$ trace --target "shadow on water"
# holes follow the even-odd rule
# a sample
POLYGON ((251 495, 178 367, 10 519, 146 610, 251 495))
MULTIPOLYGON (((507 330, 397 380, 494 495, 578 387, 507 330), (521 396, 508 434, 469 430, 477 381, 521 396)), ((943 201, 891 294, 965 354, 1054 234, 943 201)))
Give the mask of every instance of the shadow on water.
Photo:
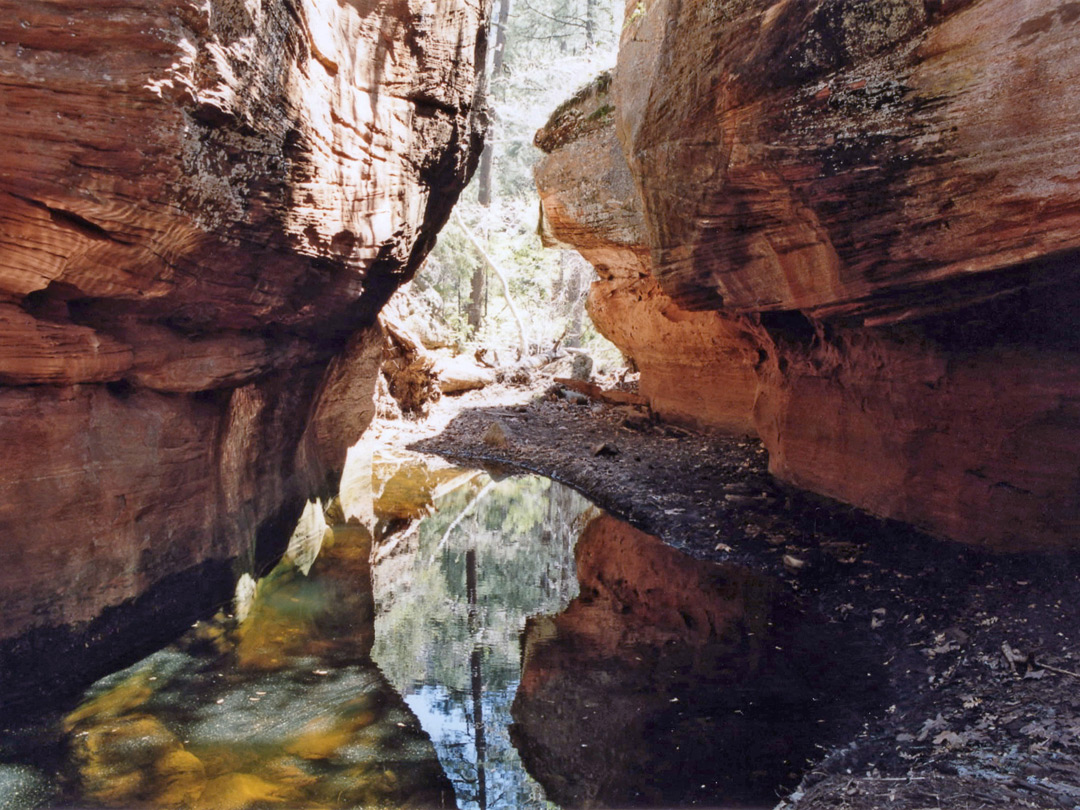
POLYGON ((839 740, 875 708, 875 672, 839 630, 800 612, 784 587, 747 569, 696 561, 598 510, 573 491, 543 478, 459 469, 412 455, 378 455, 362 448, 351 455, 339 497, 330 504, 310 503, 280 564, 264 579, 240 581, 234 614, 199 623, 178 642, 93 685, 79 706, 51 727, 0 737, 0 790, 3 808, 96 807, 262 810, 266 808, 405 807, 520 808, 650 806, 764 806, 797 780, 818 746, 839 740))

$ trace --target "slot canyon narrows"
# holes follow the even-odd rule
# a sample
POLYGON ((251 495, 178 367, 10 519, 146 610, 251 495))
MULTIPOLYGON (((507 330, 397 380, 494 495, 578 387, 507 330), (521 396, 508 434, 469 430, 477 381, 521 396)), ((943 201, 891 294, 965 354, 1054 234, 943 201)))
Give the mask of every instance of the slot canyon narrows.
POLYGON ((0 0, 0 808, 664 808, 1080 808, 1080 4, 1065 0, 314 0, 0 0))

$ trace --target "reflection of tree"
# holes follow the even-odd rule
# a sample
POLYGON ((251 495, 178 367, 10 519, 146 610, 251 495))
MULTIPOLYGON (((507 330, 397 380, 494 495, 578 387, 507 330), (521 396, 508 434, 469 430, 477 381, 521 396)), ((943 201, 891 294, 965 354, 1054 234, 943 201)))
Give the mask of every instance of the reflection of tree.
POLYGON ((477 591, 476 549, 469 549, 466 553, 466 587, 468 603, 468 621, 469 631, 475 640, 470 656, 470 669, 477 772, 478 802, 481 810, 487 810, 486 776, 485 771, 486 747, 484 731, 482 670, 481 666, 482 648, 479 638, 477 591))
POLYGON ((467 672, 459 664, 468 658, 474 639, 467 626, 466 549, 474 548, 478 558, 477 611, 486 652, 486 689, 503 689, 518 679, 518 636, 525 616, 559 607, 576 594, 576 581, 570 561, 577 532, 575 521, 588 504, 574 492, 537 478, 512 478, 497 483, 479 505, 454 530, 438 553, 434 551, 449 527, 485 486, 486 479, 478 480, 441 500, 438 512, 421 523, 416 540, 380 564, 375 573, 378 608, 376 650, 374 654, 391 681, 405 688, 412 686, 420 663, 426 668, 420 681, 445 684, 449 688, 466 694, 471 690, 467 672), (394 578, 388 581, 378 568, 393 571, 394 578), (412 650, 408 657, 397 650, 412 650), (400 559, 408 553, 410 562, 400 559))
POLYGON ((488 486, 484 477, 439 501, 439 510, 421 524, 415 540, 378 565, 376 572, 377 628, 374 657, 391 682, 404 692, 431 733, 444 766, 455 786, 461 807, 500 808, 548 807, 538 786, 526 776, 508 737, 509 711, 520 675, 519 637, 527 616, 560 610, 577 592, 571 557, 587 502, 574 492, 543 479, 524 477, 493 482, 485 497, 477 501, 476 494, 488 486))

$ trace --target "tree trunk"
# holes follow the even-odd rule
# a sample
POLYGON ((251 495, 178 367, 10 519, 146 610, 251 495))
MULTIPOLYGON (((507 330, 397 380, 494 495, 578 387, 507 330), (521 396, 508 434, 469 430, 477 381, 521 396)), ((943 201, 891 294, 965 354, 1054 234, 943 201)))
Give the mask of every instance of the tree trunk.
POLYGON ((520 357, 524 360, 528 355, 528 341, 523 321, 512 297, 506 275, 494 261, 481 243, 464 222, 455 207, 452 213, 453 219, 479 254, 484 262, 496 275, 500 280, 509 309, 517 327, 520 344, 520 357))
POLYGON ((566 289, 567 307, 569 318, 569 323, 564 342, 565 347, 579 347, 583 336, 586 294, 592 270, 591 265, 578 254, 574 252, 567 251, 569 255, 568 262, 570 271, 566 289))
POLYGON ((505 53, 506 35, 511 0, 500 0, 500 7, 498 18, 493 56, 492 76, 495 80, 503 74, 505 53))
POLYGON ((492 199, 491 185, 492 181, 493 155, 494 150, 492 139, 495 126, 493 120, 488 128, 485 145, 481 157, 478 173, 478 202, 485 208, 490 206, 492 199))
POLYGON ((469 303, 467 310, 467 322, 472 329, 474 337, 479 331, 483 320, 486 285, 486 275, 484 262, 480 262, 474 269, 471 280, 471 287, 469 303))
MULTIPOLYGON (((491 76, 488 85, 493 95, 498 85, 498 81, 504 72, 506 32, 511 0, 501 0, 497 20, 494 24, 495 32, 491 76)), ((489 207, 492 199, 492 175, 494 151, 493 139, 496 122, 493 118, 489 126, 485 146, 482 153, 478 173, 478 202, 485 207, 489 207)))
POLYGON ((478 790, 478 802, 480 810, 487 810, 486 769, 486 750, 485 725, 482 700, 483 690, 482 663, 482 646, 479 640, 480 632, 477 593, 477 564, 475 547, 466 551, 466 586, 468 609, 468 628, 474 642, 470 657, 470 681, 472 696, 478 790))
POLYGON ((586 0, 585 34, 587 47, 590 47, 595 44, 595 40, 597 28, 598 0, 586 0))

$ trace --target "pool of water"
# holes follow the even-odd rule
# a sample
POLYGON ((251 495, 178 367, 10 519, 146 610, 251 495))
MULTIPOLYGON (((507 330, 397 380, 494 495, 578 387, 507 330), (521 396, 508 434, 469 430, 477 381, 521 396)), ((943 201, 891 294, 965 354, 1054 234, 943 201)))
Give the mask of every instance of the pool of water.
POLYGON ((461 469, 415 455, 379 455, 363 449, 351 455, 340 496, 328 504, 310 503, 282 562, 266 577, 240 579, 235 603, 161 651, 92 685, 75 709, 45 725, 8 730, 0 742, 0 808, 88 807, 233 809, 375 807, 545 808, 560 807, 767 807, 795 783, 820 746, 847 734, 878 701, 876 673, 834 627, 803 612, 781 585, 747 569, 694 560, 596 509, 578 494, 546 479, 461 469))
POLYGON ((545 800, 543 788, 527 773, 510 737, 511 708, 521 676, 521 637, 530 615, 560 612, 577 594, 573 555, 575 543, 586 522, 598 512, 576 492, 538 477, 526 476, 493 480, 485 474, 445 497, 438 510, 395 545, 374 567, 374 592, 377 605, 373 657, 430 735, 462 808, 543 808, 556 806, 545 800))

